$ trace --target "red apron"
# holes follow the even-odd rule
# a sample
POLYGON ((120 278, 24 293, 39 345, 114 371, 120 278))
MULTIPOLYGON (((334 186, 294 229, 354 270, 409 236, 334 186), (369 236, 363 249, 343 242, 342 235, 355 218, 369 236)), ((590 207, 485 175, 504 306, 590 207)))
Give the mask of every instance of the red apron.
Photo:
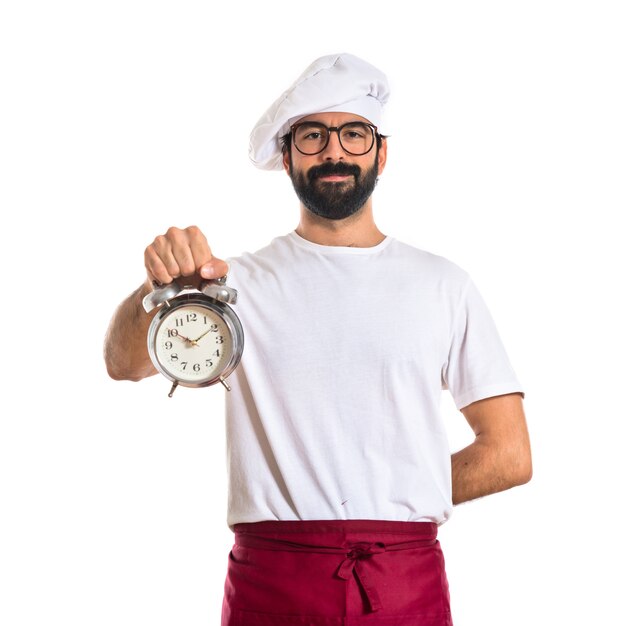
POLYGON ((306 521, 265 522, 235 525, 235 543, 229 557, 221 626, 452 626, 448 587, 443 556, 437 537, 437 525, 433 523, 356 520, 306 521))

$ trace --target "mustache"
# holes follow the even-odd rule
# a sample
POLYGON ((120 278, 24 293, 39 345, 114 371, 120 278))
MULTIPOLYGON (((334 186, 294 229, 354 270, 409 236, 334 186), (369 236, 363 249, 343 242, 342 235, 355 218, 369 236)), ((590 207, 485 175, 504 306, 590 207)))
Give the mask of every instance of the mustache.
POLYGON ((356 180, 360 175, 361 169, 358 165, 343 163, 344 162, 332 163, 328 162, 317 166, 311 167, 308 173, 309 182, 323 176, 342 175, 354 175, 356 180))

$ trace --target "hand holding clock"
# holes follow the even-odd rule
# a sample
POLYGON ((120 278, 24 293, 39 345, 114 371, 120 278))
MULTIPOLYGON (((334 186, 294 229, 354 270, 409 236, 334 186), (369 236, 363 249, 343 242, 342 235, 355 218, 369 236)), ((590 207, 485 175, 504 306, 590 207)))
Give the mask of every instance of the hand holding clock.
POLYGON ((200 387, 221 383, 230 391, 225 379, 237 366, 242 355, 244 338, 241 323, 229 305, 237 302, 237 291, 226 284, 227 263, 213 256, 205 237, 197 227, 191 226, 185 229, 169 228, 165 235, 160 235, 146 248, 144 258, 149 282, 154 290, 143 296, 142 305, 147 314, 157 310, 148 327, 147 342, 149 356, 155 368, 173 383, 169 396, 171 397, 177 386, 200 387), (214 341, 199 342, 211 332, 214 341), (183 343, 172 341, 177 336, 183 343), (199 335, 195 340, 189 337, 199 335))
POLYGON ((193 362, 185 366, 183 358, 179 359, 180 367, 177 371, 176 351, 169 340, 178 324, 174 317, 166 321, 163 308, 156 305, 149 315, 145 315, 145 299, 153 293, 154 284, 169 285, 184 275, 185 287, 201 288, 205 281, 216 281, 227 274, 229 264, 213 255, 204 235, 196 225, 181 229, 172 226, 165 234, 157 236, 144 252, 144 260, 148 280, 122 302, 111 319, 105 339, 104 354, 108 373, 114 380, 139 380, 160 371, 172 380, 182 380, 184 374, 190 386, 202 386, 224 380, 237 364, 243 348, 243 333, 236 315, 221 303, 207 305, 205 296, 197 296, 201 302, 181 302, 175 313, 186 316, 178 329, 186 332, 187 312, 201 314, 208 324, 218 324, 219 330, 216 336, 225 344, 214 345, 205 338, 200 346, 197 342, 204 337, 204 330, 191 328, 182 339, 186 346, 192 346, 193 362), (164 373, 165 366, 156 364, 157 350, 172 371, 164 373), (165 334, 158 337, 157 318, 164 323, 162 329, 165 334), (188 335, 201 335, 195 342, 188 335))
POLYGON ((199 283, 201 279, 211 279, 218 278, 227 274, 228 266, 226 262, 216 257, 212 253, 205 236, 197 226, 190 226, 183 229, 170 227, 164 235, 157 236, 144 252, 144 260, 149 280, 162 284, 168 284, 180 276, 193 277, 193 281, 199 283))

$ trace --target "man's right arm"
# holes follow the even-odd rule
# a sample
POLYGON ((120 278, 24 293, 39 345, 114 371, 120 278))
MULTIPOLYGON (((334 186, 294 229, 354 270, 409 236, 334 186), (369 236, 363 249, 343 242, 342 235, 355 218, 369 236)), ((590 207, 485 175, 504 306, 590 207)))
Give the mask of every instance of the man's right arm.
POLYGON ((104 348, 104 357, 109 376, 116 380, 128 380, 137 381, 157 373, 148 354, 147 343, 147 333, 151 320, 156 313, 156 309, 148 315, 142 307, 142 298, 153 290, 148 280, 122 302, 116 311, 110 323, 106 334, 104 348))
POLYGON ((113 379, 138 381, 157 372, 150 359, 147 347, 147 334, 150 323, 157 310, 148 314, 143 310, 142 300, 152 289, 152 283, 168 284, 180 276, 191 277, 195 275, 197 281, 224 276, 228 270, 226 262, 213 256, 203 233, 195 225, 184 229, 172 227, 163 235, 158 236, 146 249, 144 255, 147 278, 144 284, 123 301, 116 311, 110 323, 105 337, 104 356, 108 373, 113 379))

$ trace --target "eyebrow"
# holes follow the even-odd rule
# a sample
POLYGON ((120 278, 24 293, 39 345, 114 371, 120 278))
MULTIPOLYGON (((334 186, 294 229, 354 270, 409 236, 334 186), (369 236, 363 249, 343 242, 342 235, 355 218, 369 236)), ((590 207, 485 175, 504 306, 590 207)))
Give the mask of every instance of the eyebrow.
MULTIPOLYGON (((304 121, 300 120, 293 125, 306 124, 319 124, 329 127, 326 123, 320 120, 308 120, 304 121)), ((337 125, 340 126, 346 124, 357 123, 368 124, 368 122, 361 120, 354 119, 352 120, 348 120, 337 125)))

